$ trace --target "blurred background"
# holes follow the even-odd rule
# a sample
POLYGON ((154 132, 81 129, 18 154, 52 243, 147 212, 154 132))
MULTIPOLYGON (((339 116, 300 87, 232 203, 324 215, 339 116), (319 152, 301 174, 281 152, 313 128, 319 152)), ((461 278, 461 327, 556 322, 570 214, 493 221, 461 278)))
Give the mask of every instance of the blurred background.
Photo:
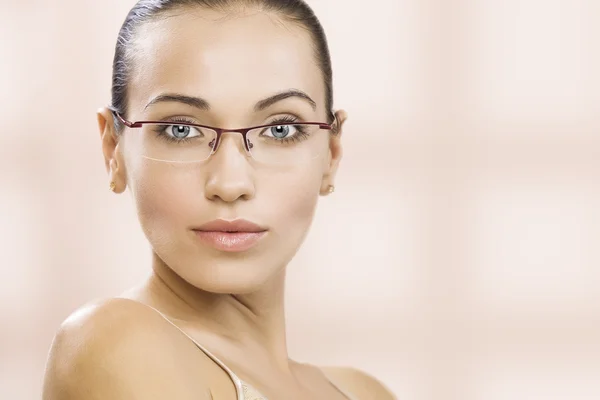
MULTIPOLYGON (((401 399, 430 400, 600 399, 600 157, 600 2, 593 0, 397 0, 365 1, 311 0, 328 34, 334 65, 335 104, 350 114, 344 135, 345 153, 334 196, 322 199, 312 231, 289 269, 287 296, 290 351, 298 359, 319 364, 354 365, 381 379, 401 399)), ((110 101, 111 64, 117 32, 133 0, 0 1, 0 251, 0 399, 39 399, 48 347, 59 324, 79 306, 95 298, 114 295, 142 280, 149 272, 150 252, 138 223, 130 196, 109 193, 94 111, 110 101)))

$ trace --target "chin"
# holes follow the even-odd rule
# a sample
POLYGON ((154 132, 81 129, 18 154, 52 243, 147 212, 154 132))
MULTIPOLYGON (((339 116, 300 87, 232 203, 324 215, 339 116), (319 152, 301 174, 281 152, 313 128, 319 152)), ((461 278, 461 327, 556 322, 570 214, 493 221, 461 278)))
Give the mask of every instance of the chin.
POLYGON ((209 292, 219 294, 247 294, 257 292, 267 284, 273 276, 277 275, 278 270, 272 271, 265 271, 249 270, 240 272, 239 270, 233 271, 229 268, 223 268, 212 274, 203 273, 199 274, 192 274, 193 281, 189 283, 200 289, 209 292))
POLYGON ((226 255, 221 257, 190 257, 185 260, 178 260, 171 263, 164 263, 179 277, 194 287, 207 292, 219 294, 248 294, 258 291, 281 273, 287 263, 275 262, 257 257, 238 255, 234 257, 226 255))

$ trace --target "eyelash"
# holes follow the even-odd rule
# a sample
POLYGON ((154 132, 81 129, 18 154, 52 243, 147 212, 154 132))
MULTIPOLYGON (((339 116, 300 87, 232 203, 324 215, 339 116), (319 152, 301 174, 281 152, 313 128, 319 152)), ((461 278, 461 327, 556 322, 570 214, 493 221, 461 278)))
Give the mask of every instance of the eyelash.
POLYGON ((172 117, 164 121, 167 122, 179 122, 189 124, 196 124, 197 122, 193 120, 186 117, 172 117))
MULTIPOLYGON (((273 139, 283 143, 296 142, 302 141, 308 137, 305 126, 297 125, 293 127, 298 131, 294 136, 281 139, 273 139)), ((281 125, 292 124, 299 120, 295 117, 287 115, 278 117, 268 124, 283 124, 281 125)))
MULTIPOLYGON (((158 137, 169 142, 179 144, 184 144, 194 139, 194 138, 177 139, 165 133, 164 131, 165 125, 159 125, 154 128, 154 132, 156 133, 158 137)), ((177 125, 176 122, 187 124, 196 124, 196 122, 192 120, 185 117, 171 117, 163 122, 168 123, 175 122, 171 125, 177 125)))

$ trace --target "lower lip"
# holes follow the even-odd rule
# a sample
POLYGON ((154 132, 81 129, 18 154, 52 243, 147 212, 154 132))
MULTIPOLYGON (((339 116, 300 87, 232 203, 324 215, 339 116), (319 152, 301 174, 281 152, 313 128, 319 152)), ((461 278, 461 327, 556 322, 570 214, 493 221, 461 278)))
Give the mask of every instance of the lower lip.
POLYGON ((197 237, 204 242, 219 250, 229 252, 240 252, 248 250, 258 243, 258 242, 266 233, 266 231, 260 232, 235 232, 205 231, 194 231, 197 237))

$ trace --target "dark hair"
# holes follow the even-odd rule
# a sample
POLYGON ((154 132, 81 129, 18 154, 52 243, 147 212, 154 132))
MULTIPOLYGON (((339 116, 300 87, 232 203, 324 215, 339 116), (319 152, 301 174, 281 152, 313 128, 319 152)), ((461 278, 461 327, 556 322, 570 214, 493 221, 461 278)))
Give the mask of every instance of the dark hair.
MULTIPOLYGON (((333 107, 332 72, 330 55, 326 38, 323 28, 313 11, 303 0, 139 0, 128 14, 119 32, 113 63, 112 90, 112 106, 123 116, 127 115, 128 85, 133 68, 133 59, 131 49, 138 28, 146 22, 151 21, 172 10, 191 6, 195 6, 224 11, 250 6, 258 7, 266 11, 276 12, 288 20, 296 23, 307 30, 313 39, 313 46, 317 63, 323 75, 325 86, 325 94, 327 111, 330 115, 333 107)), ((122 128, 122 124, 115 117, 115 127, 118 133, 122 128)))

